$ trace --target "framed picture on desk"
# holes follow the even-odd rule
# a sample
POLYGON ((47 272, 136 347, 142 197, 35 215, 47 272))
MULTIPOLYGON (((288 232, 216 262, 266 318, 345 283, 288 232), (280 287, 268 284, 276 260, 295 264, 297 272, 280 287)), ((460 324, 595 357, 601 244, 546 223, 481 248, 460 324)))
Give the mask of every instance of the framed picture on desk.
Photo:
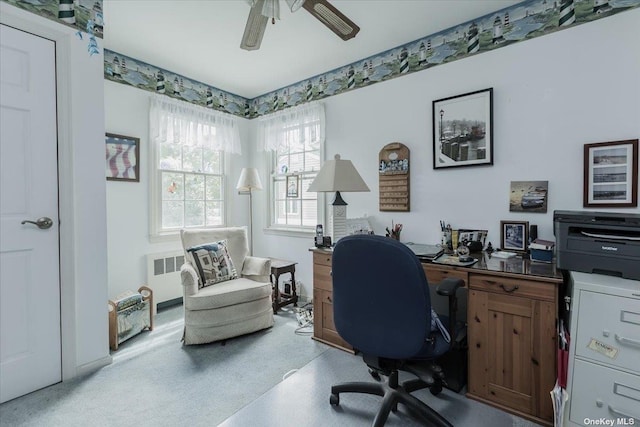
POLYGON ((501 221, 501 249, 505 251, 511 251, 523 253, 527 249, 529 225, 528 221, 501 221))

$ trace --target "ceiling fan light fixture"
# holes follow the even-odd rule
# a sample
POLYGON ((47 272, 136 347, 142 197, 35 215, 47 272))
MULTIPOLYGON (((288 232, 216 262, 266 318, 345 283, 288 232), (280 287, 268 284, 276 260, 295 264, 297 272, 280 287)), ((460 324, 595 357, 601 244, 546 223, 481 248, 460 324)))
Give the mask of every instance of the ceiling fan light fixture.
POLYGON ((264 0, 264 4, 262 8, 262 15, 273 20, 277 19, 280 20, 280 9, 279 0, 264 0))
POLYGON ((295 12, 300 8, 301 8, 305 1, 306 0, 286 0, 287 3, 291 11, 291 12, 295 12))

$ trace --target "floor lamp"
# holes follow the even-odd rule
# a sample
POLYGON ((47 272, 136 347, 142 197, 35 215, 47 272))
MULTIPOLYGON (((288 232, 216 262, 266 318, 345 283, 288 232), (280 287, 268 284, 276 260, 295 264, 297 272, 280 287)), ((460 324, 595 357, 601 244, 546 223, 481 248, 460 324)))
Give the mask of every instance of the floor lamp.
POLYGON ((346 212, 347 204, 343 199, 340 192, 368 192, 370 190, 355 168, 350 160, 342 160, 339 154, 336 154, 333 160, 326 161, 309 187, 307 191, 320 192, 336 192, 332 207, 331 236, 334 243, 347 234, 346 225, 346 212))
POLYGON ((250 247, 250 255, 253 255, 253 236, 252 213, 252 190, 262 190, 262 184, 258 172, 256 168, 243 168, 240 175, 236 188, 240 191, 249 193, 250 203, 250 229, 249 233, 250 247))

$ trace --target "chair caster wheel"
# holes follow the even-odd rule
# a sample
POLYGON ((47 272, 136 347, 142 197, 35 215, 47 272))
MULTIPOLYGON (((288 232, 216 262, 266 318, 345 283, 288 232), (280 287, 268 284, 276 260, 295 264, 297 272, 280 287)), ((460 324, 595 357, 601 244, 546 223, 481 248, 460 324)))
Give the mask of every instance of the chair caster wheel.
POLYGON ((339 395, 337 394, 331 394, 330 397, 330 404, 334 406, 338 406, 339 404, 339 395))
POLYGON ((369 372, 372 377, 373 378, 377 381, 381 381, 381 379, 380 374, 376 371, 372 369, 368 369, 369 372))
POLYGON ((429 389, 432 395, 437 396, 442 390, 443 389, 442 385, 434 385, 430 387, 429 388, 429 389))

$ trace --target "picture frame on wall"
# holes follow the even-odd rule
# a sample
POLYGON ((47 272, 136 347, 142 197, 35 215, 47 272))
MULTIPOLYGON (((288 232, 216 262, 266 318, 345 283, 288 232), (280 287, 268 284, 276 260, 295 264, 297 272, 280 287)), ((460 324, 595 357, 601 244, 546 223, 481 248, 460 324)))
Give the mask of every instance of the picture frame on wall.
POLYGON ((441 169, 455 167, 488 165, 493 165, 493 88, 481 90, 432 101, 433 155, 433 169, 441 169))
POLYGON ((638 207, 638 139, 608 142, 588 144, 584 144, 584 182, 583 207, 638 207))
POLYGON ((106 133, 105 141, 106 147, 106 179, 114 181, 124 181, 139 182, 140 176, 140 167, 139 163, 140 155, 140 140, 139 138, 109 133, 106 133))
POLYGON ((512 251, 522 253, 527 250, 528 243, 529 221, 509 221, 503 220, 501 223, 501 249, 505 251, 512 251))

